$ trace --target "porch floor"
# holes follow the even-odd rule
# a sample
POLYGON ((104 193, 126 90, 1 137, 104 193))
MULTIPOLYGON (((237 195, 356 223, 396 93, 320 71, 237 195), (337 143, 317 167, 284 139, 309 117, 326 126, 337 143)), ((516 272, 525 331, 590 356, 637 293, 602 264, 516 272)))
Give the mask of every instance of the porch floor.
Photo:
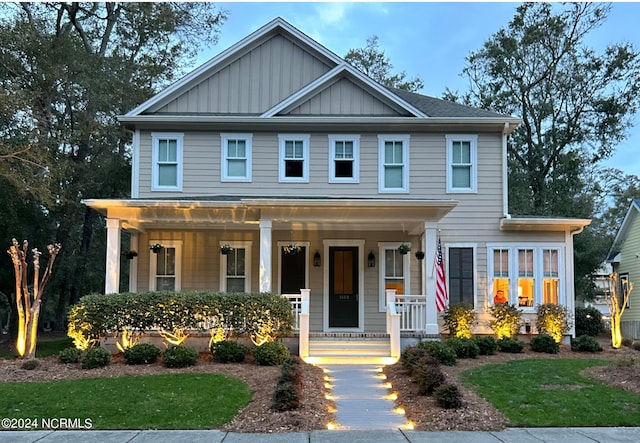
POLYGON ((389 398, 391 390, 386 384, 384 377, 379 371, 379 365, 361 365, 320 365, 326 373, 325 378, 331 387, 329 391, 336 403, 336 428, 347 430, 390 430, 404 428, 406 423, 405 415, 395 412, 395 402, 389 398))

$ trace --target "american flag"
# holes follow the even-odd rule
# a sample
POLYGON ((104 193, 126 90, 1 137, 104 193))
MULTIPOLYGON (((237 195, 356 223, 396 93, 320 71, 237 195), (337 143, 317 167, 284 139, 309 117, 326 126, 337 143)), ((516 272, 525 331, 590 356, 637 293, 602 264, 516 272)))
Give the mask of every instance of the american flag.
POLYGON ((446 309, 448 296, 447 293, 442 250, 441 241, 439 238, 438 242, 435 260, 436 274, 436 303, 437 313, 441 312, 446 309))

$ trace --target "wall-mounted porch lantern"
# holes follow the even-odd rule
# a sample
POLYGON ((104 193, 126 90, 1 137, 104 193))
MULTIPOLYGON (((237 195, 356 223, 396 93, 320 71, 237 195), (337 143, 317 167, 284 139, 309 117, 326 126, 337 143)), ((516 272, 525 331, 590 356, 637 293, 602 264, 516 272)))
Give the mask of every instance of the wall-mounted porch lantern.
POLYGON ((375 256, 373 252, 374 251, 370 251, 368 255, 367 264, 368 262, 368 267, 375 267, 375 256))
POLYGON ((313 265, 314 267, 318 267, 321 266, 321 256, 319 252, 320 251, 316 251, 313 257, 313 265))

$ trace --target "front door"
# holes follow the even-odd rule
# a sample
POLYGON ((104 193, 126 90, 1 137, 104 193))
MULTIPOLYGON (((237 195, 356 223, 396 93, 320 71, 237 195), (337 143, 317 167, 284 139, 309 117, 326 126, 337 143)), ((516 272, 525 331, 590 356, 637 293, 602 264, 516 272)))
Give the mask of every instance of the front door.
POLYGON ((358 285, 358 247, 329 247, 329 328, 357 328, 359 325, 358 310, 358 294, 359 290, 358 285))

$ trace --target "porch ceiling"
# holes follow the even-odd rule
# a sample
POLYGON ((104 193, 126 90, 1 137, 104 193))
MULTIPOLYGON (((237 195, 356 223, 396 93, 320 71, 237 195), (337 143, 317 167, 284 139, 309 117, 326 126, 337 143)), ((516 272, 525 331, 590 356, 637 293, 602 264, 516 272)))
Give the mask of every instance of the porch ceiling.
POLYGON ((317 199, 293 198, 286 199, 264 198, 239 198, 232 200, 85 200, 84 203, 108 217, 122 220, 124 228, 142 232, 151 229, 229 229, 230 224, 242 229, 258 229, 260 220, 272 220, 273 230, 339 230, 343 231, 402 230, 412 234, 423 233, 425 221, 437 222, 454 208, 458 202, 453 200, 381 199, 339 199, 335 198, 317 199))

